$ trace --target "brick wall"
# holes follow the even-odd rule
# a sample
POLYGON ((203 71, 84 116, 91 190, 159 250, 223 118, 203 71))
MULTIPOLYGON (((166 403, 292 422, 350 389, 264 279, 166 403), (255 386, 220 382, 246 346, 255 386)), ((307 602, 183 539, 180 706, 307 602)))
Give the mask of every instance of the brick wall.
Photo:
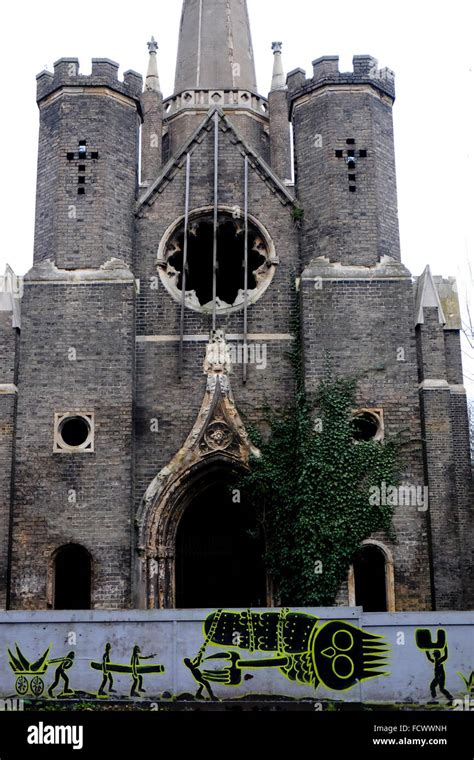
MULTIPOLYGON (((11 498, 11 485, 15 427, 15 415, 17 398, 13 387, 0 389, 0 609, 5 608, 7 601, 8 556, 11 498)), ((17 383, 18 346, 19 330, 12 328, 12 313, 7 311, 0 311, 0 386, 13 386, 17 383)))
POLYGON ((12 602, 13 609, 39 609, 51 602, 51 594, 47 587, 52 555, 61 545, 79 543, 88 549, 93 559, 93 608, 123 608, 130 605, 130 567, 134 342, 134 285, 131 276, 128 283, 53 284, 45 281, 25 286, 24 317, 21 341, 22 360, 19 378, 20 396, 18 405, 13 559, 12 602), (69 412, 93 412, 95 416, 95 453, 53 453, 54 414, 69 412), (75 350, 76 360, 71 360, 71 349, 75 350), (75 492, 75 504, 69 497, 75 492))
MULTIPOLYGON (((372 279, 350 280, 350 273, 337 272, 340 279, 318 281, 318 267, 309 267, 303 274, 302 305, 306 379, 308 391, 313 393, 325 370, 327 355, 331 358, 334 374, 358 379, 358 406, 365 408, 383 408, 385 436, 401 435, 403 462, 402 481, 418 486, 424 485, 420 416, 417 388, 417 363, 415 342, 413 304, 411 298, 411 279, 406 275, 390 280, 372 270, 372 279)), ((396 609, 430 609, 430 568, 427 540, 427 515, 413 505, 396 507, 394 518, 396 544, 391 543, 383 533, 372 537, 383 542, 394 554, 396 609)))

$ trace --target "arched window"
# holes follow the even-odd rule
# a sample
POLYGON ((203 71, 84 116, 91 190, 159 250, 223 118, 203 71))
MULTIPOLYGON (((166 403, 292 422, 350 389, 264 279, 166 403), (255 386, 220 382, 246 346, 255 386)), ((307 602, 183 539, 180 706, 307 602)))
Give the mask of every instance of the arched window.
MULTIPOLYGON (((368 543, 363 546, 354 559, 353 564, 352 591, 353 601, 357 606, 361 606, 365 612, 381 612, 388 611, 392 605, 389 605, 389 594, 392 589, 388 569, 387 557, 381 547, 375 544, 368 543)), ((349 585, 351 586, 351 579, 349 585)))
POLYGON ((74 544, 69 544, 59 549, 55 556, 54 567, 54 609, 61 610, 85 610, 91 608, 91 559, 89 553, 84 547, 74 544))

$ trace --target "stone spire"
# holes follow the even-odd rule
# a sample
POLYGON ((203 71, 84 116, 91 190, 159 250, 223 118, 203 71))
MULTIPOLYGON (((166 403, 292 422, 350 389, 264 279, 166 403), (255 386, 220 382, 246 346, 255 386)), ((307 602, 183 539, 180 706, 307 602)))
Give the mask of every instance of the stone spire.
POLYGON ((175 82, 175 94, 186 90, 207 89, 234 89, 256 91, 256 76, 249 20, 246 0, 183 0, 175 82))
POLYGON ((288 116, 288 109, 286 79, 282 59, 282 42, 272 42, 272 49, 274 54, 272 84, 268 99, 269 109, 270 164, 276 175, 289 184, 291 178, 291 143, 290 126, 288 116))
POLYGON ((274 55, 273 74, 272 78, 271 91, 286 89, 286 79, 283 66, 282 57, 282 42, 272 42, 272 48, 274 55))
POLYGON ((158 44, 152 35, 150 42, 147 43, 149 54, 148 70, 145 82, 145 91, 161 92, 157 64, 157 56, 158 44))
POLYGON ((142 183, 146 185, 150 184, 158 177, 162 163, 163 106, 163 98, 160 87, 157 63, 157 55, 158 45, 153 36, 148 44, 149 54, 148 69, 141 101, 143 120, 141 145, 142 183))

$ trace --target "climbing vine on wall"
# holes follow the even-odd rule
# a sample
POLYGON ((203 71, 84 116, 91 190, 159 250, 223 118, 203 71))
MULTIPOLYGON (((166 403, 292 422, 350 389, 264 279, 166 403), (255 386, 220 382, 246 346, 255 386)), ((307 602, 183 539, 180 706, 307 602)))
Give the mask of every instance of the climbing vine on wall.
POLYGON ((294 404, 283 412, 267 414, 270 434, 264 438, 254 427, 250 435, 261 453, 261 458, 253 458, 250 472, 243 477, 239 487, 261 517, 267 540, 267 566, 275 582, 279 603, 297 605, 331 605, 362 542, 376 531, 383 530, 392 537, 392 506, 371 504, 369 489, 373 486, 395 485, 399 466, 399 443, 396 439, 382 441, 354 441, 353 412, 356 407, 357 380, 334 376, 328 356, 326 373, 313 400, 308 398, 304 388, 302 351, 298 313, 293 327, 296 337, 291 357, 295 373, 296 391, 294 404))

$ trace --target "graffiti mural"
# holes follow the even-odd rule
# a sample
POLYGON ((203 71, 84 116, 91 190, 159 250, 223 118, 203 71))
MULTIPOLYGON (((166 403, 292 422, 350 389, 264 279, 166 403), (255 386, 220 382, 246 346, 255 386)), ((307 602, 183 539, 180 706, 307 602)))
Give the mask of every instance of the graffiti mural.
POLYGON ((51 645, 38 660, 32 663, 24 656, 17 643, 15 646, 15 654, 8 648, 9 665, 16 677, 15 687, 17 694, 23 697, 29 692, 36 697, 40 697, 44 691, 44 682, 43 677, 46 673, 49 665, 48 658, 51 647, 51 645))
POLYGON ((54 696, 54 690, 62 680, 63 684, 62 690, 58 695, 60 698, 74 696, 74 691, 70 689, 67 671, 72 668, 75 658, 75 653, 71 650, 66 656, 51 660, 48 661, 48 664, 57 664, 58 666, 55 673, 55 678, 48 690, 48 694, 52 699, 54 696))
POLYGON ((445 696, 449 703, 452 703, 453 697, 450 692, 446 689, 446 679, 445 664, 448 659, 448 650, 447 635, 445 629, 437 629, 436 640, 433 640, 430 629, 417 629, 415 632, 415 639, 418 649, 424 652, 429 662, 433 665, 434 671, 434 676, 429 686, 430 691, 433 703, 437 703, 437 688, 445 696))
POLYGON ((147 665, 142 665, 140 661, 153 659, 157 654, 145 655, 141 655, 141 649, 137 644, 133 647, 130 664, 117 664, 110 661, 111 644, 107 644, 103 657, 101 662, 90 662, 91 668, 102 671, 103 677, 97 696, 105 696, 105 687, 109 682, 109 694, 113 691, 113 678, 112 674, 125 673, 131 675, 131 684, 130 697, 139 697, 146 691, 143 685, 144 674, 161 674, 165 672, 164 666, 158 663, 147 665))
POLYGON ((469 696, 474 696, 474 671, 472 671, 468 677, 458 671, 457 675, 462 679, 466 687, 466 691, 469 696))
POLYGON ((344 620, 345 611, 309 609, 229 609, 164 612, 89 612, 70 623, 59 615, 38 625, 18 612, 19 621, 0 623, 0 711, 4 701, 15 698, 23 705, 30 701, 141 700, 156 704, 161 701, 226 700, 275 697, 294 700, 342 700, 355 703, 387 702, 401 694, 406 702, 434 706, 430 709, 474 711, 474 672, 472 668, 472 632, 474 628, 474 613, 460 613, 455 623, 431 613, 376 614, 352 613, 344 620), (395 664, 388 664, 393 655, 395 664))
POLYGON ((102 668, 103 678, 100 686, 98 692, 98 696, 101 697, 107 696, 105 693, 105 688, 108 683, 108 693, 116 693, 116 691, 113 687, 114 683, 112 672, 110 669, 111 661, 110 656, 111 648, 111 644, 107 642, 102 660, 102 668))
MULTIPOLYGON (((321 624, 316 616, 283 608, 280 612, 236 612, 220 610, 209 615, 203 626, 204 642, 194 659, 185 658, 184 662, 199 685, 196 697, 200 699, 205 689, 211 699, 215 699, 211 683, 235 687, 241 684, 245 671, 266 668, 274 668, 291 681, 316 688, 320 686, 330 690, 345 691, 352 688, 356 683, 389 674, 387 670, 389 648, 383 636, 369 633, 343 621, 331 621, 321 624), (271 653, 270 657, 241 658, 241 651, 258 654, 271 653), (224 647, 226 651, 206 656, 207 646, 224 647), (219 669, 211 668, 220 663, 224 666, 219 669)), ((243 680, 250 678, 248 673, 243 680)))

